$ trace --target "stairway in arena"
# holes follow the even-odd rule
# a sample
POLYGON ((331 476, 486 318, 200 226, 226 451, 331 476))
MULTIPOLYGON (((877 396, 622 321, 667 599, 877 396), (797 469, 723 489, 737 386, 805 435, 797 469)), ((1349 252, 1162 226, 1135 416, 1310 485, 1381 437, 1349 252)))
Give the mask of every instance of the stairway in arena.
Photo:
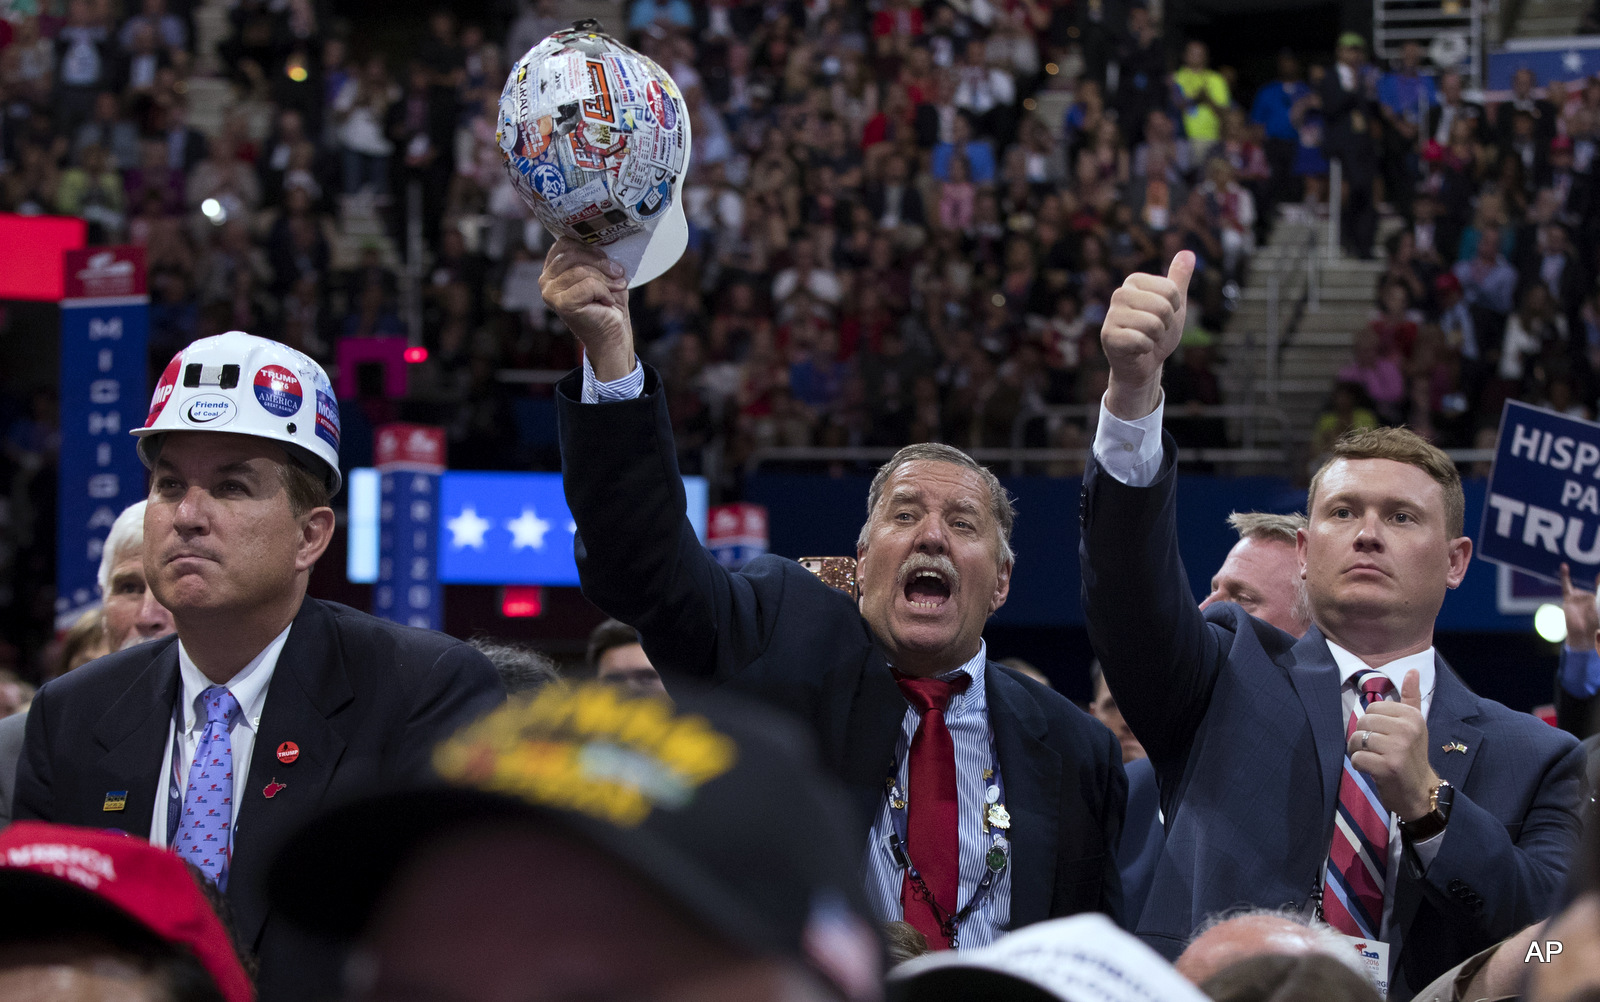
MULTIPOLYGON (((1350 360, 1353 337, 1371 318, 1377 280, 1383 269, 1381 242, 1401 224, 1396 216, 1382 219, 1379 231, 1379 258, 1369 261, 1327 255, 1327 222, 1293 207, 1276 225, 1269 243, 1257 249, 1235 311, 1221 340, 1223 393, 1230 403, 1252 404, 1281 412, 1282 420, 1256 420, 1254 445, 1260 448, 1285 447, 1290 464, 1238 469, 1240 473, 1304 476, 1314 421, 1328 400, 1338 370, 1350 360), (1277 338, 1273 337, 1273 285, 1276 284, 1277 338)), ((1238 442, 1245 434, 1242 424, 1233 435, 1238 442)))

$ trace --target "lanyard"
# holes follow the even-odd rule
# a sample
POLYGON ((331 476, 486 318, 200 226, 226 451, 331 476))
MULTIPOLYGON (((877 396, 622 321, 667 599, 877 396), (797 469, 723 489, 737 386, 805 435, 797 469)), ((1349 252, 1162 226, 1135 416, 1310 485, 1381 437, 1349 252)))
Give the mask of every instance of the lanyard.
POLYGON ((966 905, 952 915, 937 902, 908 853, 908 829, 907 796, 898 783, 898 764, 888 778, 886 785, 886 797, 892 831, 881 840, 898 868, 904 871, 912 884, 914 894, 930 906, 953 950, 958 948, 958 927, 993 893, 995 884, 1008 865, 1011 844, 1007 836, 1012 821, 1004 805, 1004 789, 992 732, 988 740, 991 764, 985 775, 986 782, 982 826, 993 838, 985 857, 985 869, 982 877, 966 905))

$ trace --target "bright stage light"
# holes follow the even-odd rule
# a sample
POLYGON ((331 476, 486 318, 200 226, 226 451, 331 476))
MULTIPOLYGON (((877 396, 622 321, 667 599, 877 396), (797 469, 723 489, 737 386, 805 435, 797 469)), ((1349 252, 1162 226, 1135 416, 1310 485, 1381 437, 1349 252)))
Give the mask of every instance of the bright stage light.
POLYGON ((1534 616, 1534 627, 1540 637, 1552 643, 1560 643, 1566 639, 1567 631, 1564 613, 1561 606, 1547 603, 1539 607, 1534 616))

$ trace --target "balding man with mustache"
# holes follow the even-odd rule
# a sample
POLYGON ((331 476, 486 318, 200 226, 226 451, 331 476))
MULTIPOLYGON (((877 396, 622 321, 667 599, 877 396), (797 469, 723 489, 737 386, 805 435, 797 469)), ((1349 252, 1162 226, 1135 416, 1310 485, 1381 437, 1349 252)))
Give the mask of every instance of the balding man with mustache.
POLYGON ((858 807, 867 893, 880 919, 910 921, 936 948, 985 946, 1006 929, 1081 911, 1119 912, 1121 894, 1115 852, 1124 813, 1125 781, 1116 740, 1062 696, 988 659, 982 627, 1008 597, 1013 564, 1011 499, 994 475, 956 448, 929 443, 902 448, 874 476, 857 545, 859 600, 826 585, 796 562, 768 554, 731 573, 710 557, 688 522, 661 376, 635 358, 626 278, 601 252, 564 239, 549 252, 541 280, 543 296, 585 345, 585 365, 557 386, 565 491, 578 528, 577 556, 584 593, 602 609, 636 629, 670 692, 688 676, 727 684, 782 706, 812 724, 825 764, 847 783, 858 807))

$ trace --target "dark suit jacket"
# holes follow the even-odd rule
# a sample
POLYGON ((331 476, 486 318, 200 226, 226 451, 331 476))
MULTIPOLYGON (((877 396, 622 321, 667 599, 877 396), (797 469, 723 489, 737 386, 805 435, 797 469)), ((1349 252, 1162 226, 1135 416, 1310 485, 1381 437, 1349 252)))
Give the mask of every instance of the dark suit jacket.
POLYGON ((1123 927, 1131 931, 1136 930, 1153 881, 1156 866, 1160 858, 1165 836, 1164 828, 1160 812, 1160 790, 1154 767, 1147 757, 1125 763, 1128 786, 1127 816, 1118 853, 1124 896, 1123 927))
MULTIPOLYGON (((227 895, 241 941, 254 949, 261 961, 261 1002, 305 1002, 331 995, 338 990, 339 952, 302 936, 268 908, 264 876, 279 842, 319 811, 376 790, 426 779, 433 745, 503 700, 505 691, 491 663, 478 651, 443 634, 399 626, 341 605, 305 599, 274 670, 255 743, 235 833, 227 895), (287 740, 299 745, 299 759, 287 766, 276 759, 276 749, 287 740), (270 800, 263 793, 270 781, 284 785, 270 800)), ((16 817, 95 827, 115 827, 144 838, 150 831, 159 774, 181 688, 176 638, 166 638, 98 659, 40 688, 28 716, 26 743, 18 771, 16 817), (114 814, 104 810, 107 791, 127 791, 126 809, 114 814)))
MULTIPOLYGON (((557 386, 558 414, 566 495, 578 529, 576 553, 584 594, 600 608, 638 629, 651 661, 668 675, 689 675, 726 684, 792 712, 814 728, 825 765, 847 785, 857 808, 863 844, 883 794, 907 706, 878 643, 852 600, 788 559, 763 555, 735 574, 718 565, 697 539, 688 518, 663 388, 658 374, 647 366, 643 397, 626 402, 579 404, 581 377, 574 373, 557 386)), ((1058 694, 990 661, 986 670, 986 697, 1013 826, 1012 926, 1090 910, 1119 915, 1121 896, 1116 861, 1126 789, 1119 747, 1109 731, 1058 694)))
MULTIPOLYGON (((908 180, 904 185, 901 197, 899 217, 902 224, 920 226, 926 224, 925 211, 920 192, 914 183, 908 180)), ((864 194, 865 201, 875 220, 881 219, 887 208, 888 195, 886 187, 880 183, 874 183, 866 187, 864 194)))
POLYGON ((17 713, 0 720, 0 830, 4 829, 12 819, 17 767, 23 744, 26 713, 17 713))
MULTIPOLYGON (((1085 478, 1081 508, 1084 603, 1090 637, 1118 706, 1151 757, 1161 784, 1168 834, 1138 933, 1170 958, 1179 952, 1191 930, 1209 914, 1238 905, 1303 906, 1312 894, 1330 846, 1345 744, 1338 670, 1326 641, 1315 627, 1300 641, 1224 602, 1199 613, 1179 558, 1175 524, 1175 445, 1164 435, 1165 455, 1160 477, 1149 488, 1128 488, 1092 462, 1085 478)), ((1425 875, 1407 848, 1393 903, 1391 940, 1398 940, 1389 998, 1401 1002, 1452 965, 1551 912, 1561 892, 1579 834, 1578 799, 1583 756, 1573 737, 1472 693, 1440 658, 1428 719, 1430 763, 1456 790, 1448 827, 1425 875), (1444 744, 1465 744, 1466 753, 1446 753, 1444 744)))
MULTIPOLYGON (((1488 124, 1488 116, 1482 105, 1468 101, 1462 101, 1459 117, 1464 116, 1474 122, 1474 138, 1478 143, 1490 143, 1492 136, 1488 124)), ((1442 104, 1431 105, 1428 113, 1427 134, 1428 138, 1433 138, 1437 132, 1444 113, 1444 108, 1442 104)))
POLYGON ((1346 91, 1341 85, 1337 66, 1329 66, 1320 89, 1325 125, 1323 147, 1326 157, 1341 159, 1346 180, 1352 184, 1366 185, 1372 182, 1376 169, 1377 147, 1370 128, 1378 115, 1378 105, 1374 97, 1366 91, 1361 74, 1357 74, 1356 89, 1346 91))

